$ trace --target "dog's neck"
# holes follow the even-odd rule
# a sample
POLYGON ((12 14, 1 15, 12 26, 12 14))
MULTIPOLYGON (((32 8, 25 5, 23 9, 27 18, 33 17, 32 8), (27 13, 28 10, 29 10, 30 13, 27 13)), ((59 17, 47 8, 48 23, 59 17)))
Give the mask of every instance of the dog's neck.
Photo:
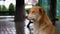
POLYGON ((52 23, 48 16, 47 15, 46 13, 43 17, 43 20, 46 24, 50 25, 48 24, 52 24, 52 23))

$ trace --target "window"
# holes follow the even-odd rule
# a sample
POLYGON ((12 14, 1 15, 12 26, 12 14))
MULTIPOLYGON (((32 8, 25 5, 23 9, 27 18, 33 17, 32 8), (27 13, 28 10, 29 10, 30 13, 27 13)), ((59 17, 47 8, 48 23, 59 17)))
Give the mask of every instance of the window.
POLYGON ((25 9, 28 9, 33 7, 38 1, 39 0, 25 0, 25 9))
POLYGON ((57 5, 56 16, 60 16, 60 0, 57 0, 57 5))
POLYGON ((46 10, 48 15, 49 15, 50 7, 50 1, 48 0, 40 0, 40 6, 46 10))

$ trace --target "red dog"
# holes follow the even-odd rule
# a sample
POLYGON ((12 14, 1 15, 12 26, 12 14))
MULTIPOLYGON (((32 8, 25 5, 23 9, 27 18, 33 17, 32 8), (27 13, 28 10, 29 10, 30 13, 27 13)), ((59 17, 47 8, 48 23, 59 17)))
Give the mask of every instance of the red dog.
POLYGON ((52 23, 48 17, 45 10, 43 9, 39 6, 34 6, 34 7, 30 9, 28 17, 29 20, 33 20, 34 24, 34 34, 58 34, 56 29, 52 24, 52 23))

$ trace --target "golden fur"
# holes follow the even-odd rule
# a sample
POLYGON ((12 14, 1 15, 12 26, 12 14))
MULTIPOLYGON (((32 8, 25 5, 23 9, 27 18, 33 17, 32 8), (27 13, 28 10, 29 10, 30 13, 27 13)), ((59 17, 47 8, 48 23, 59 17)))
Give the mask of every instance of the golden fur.
POLYGON ((52 23, 46 14, 46 11, 39 6, 35 6, 31 8, 29 12, 28 18, 29 20, 33 20, 34 24, 34 34, 58 34, 56 29, 55 26, 52 25, 52 23))

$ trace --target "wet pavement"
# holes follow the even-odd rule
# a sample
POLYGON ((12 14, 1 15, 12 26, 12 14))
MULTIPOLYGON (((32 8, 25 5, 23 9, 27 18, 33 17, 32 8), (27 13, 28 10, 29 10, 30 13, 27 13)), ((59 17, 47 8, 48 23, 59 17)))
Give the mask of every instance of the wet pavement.
POLYGON ((0 34, 16 34, 15 23, 14 22, 14 18, 12 17, 0 17, 0 34))
MULTIPOLYGON (((7 17, 9 16, 6 17, 5 15, 4 17, 0 17, 0 34, 16 34, 16 30, 15 26, 14 17, 11 16, 7 17)), ((29 20, 25 19, 25 23, 23 24, 25 24, 24 29, 24 33, 27 34, 34 34, 31 32, 34 32, 30 30, 33 30, 33 24, 30 24, 30 28, 27 28, 27 24, 29 23, 29 20)))
MULTIPOLYGON (((16 34, 16 30, 15 26, 14 17, 10 16, 11 17, 0 17, 0 34, 16 34)), ((25 21, 24 26, 25 24, 24 29, 24 33, 27 34, 33 34, 33 23, 30 24, 30 28, 27 28, 27 24, 29 23, 29 20, 25 19, 25 21)), ((56 26, 58 30, 59 34, 60 34, 60 21, 56 21, 56 26)))

